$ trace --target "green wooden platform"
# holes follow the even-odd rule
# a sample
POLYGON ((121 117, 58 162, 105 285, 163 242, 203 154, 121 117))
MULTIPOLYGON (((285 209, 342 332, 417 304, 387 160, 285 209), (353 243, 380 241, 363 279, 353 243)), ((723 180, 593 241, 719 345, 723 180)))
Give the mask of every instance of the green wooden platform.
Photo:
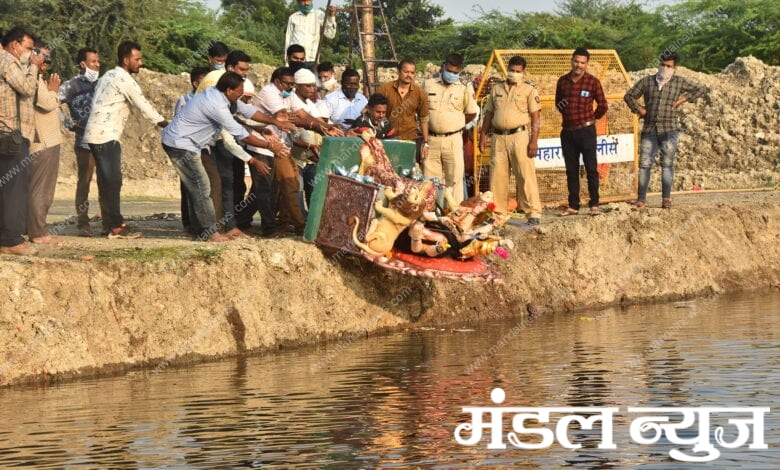
MULTIPOLYGON (((304 240, 311 241, 315 240, 320 227, 323 207, 328 184, 328 174, 333 172, 337 166, 347 169, 360 164, 359 149, 363 142, 361 138, 341 137, 324 137, 317 169, 314 188, 312 195, 304 236, 304 240)), ((399 173, 403 170, 414 168, 415 143, 410 141, 388 140, 382 140, 383 144, 389 159, 395 170, 399 173)))

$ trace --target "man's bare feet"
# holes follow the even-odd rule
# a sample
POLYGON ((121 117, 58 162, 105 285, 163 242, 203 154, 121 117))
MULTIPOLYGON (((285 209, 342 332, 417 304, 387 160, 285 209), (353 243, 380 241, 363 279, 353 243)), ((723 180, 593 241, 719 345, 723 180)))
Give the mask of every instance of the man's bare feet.
POLYGON ((222 243, 229 242, 233 240, 232 238, 226 235, 218 233, 216 233, 206 240, 207 242, 216 243, 222 243))
POLYGON ((32 255, 36 254, 37 250, 33 247, 28 247, 26 243, 21 243, 14 246, 4 246, 0 247, 0 254, 14 255, 21 256, 28 255, 32 255))
POLYGON ((59 244, 61 240, 55 236, 51 235, 43 235, 45 236, 31 238, 31 241, 36 244, 59 244))
POLYGON ((249 238, 251 237, 239 229, 238 228, 234 228, 224 234, 232 239, 245 238, 249 238))

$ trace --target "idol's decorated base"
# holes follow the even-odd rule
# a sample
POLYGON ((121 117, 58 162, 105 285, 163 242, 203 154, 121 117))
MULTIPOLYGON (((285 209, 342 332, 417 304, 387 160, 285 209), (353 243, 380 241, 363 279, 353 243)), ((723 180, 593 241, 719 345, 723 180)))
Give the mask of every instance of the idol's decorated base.
POLYGON ((318 172, 319 179, 328 170, 326 182, 317 180, 307 225, 316 226, 316 239, 312 227, 307 227, 306 236, 322 246, 363 257, 384 268, 414 276, 468 281, 499 282, 501 274, 481 257, 491 254, 506 259, 513 246, 512 241, 498 237, 492 233, 508 221, 507 217, 493 212, 494 206, 491 192, 482 193, 458 205, 437 181, 413 174, 412 165, 401 165, 401 175, 392 162, 403 158, 403 153, 415 147, 403 147, 403 142, 379 141, 368 131, 360 140, 338 139, 352 143, 346 152, 328 152, 328 145, 323 145, 318 172), (437 205, 437 193, 445 201, 446 211, 437 205), (359 158, 350 159, 353 153, 359 158))

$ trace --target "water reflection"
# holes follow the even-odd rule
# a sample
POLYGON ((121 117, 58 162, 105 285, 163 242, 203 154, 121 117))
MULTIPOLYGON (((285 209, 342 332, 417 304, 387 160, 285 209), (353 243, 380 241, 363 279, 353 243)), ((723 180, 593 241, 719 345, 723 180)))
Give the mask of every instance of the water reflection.
MULTIPOLYGON (((38 468, 334 468, 562 468, 687 468, 668 457, 669 445, 640 446, 629 440, 627 407, 773 406, 777 401, 780 336, 780 294, 719 299, 692 317, 689 310, 667 305, 574 314, 548 314, 513 336, 520 319, 469 325, 474 331, 414 331, 358 341, 339 353, 329 367, 313 374, 308 372, 335 344, 186 368, 170 368, 156 375, 140 371, 116 378, 85 381, 47 388, 1 391, 0 467, 31 466, 38 468), (620 407, 615 419, 615 450, 597 449, 601 431, 570 427, 569 437, 584 447, 573 452, 556 445, 540 451, 486 450, 487 438, 477 447, 459 447, 452 438, 455 427, 469 418, 460 410, 464 406, 490 406, 490 389, 503 387, 508 406, 620 407), (670 328, 687 315, 688 323, 670 336, 670 328)), ((722 456, 707 468, 774 468, 780 423, 769 414, 765 427, 769 451, 722 450, 722 456)))

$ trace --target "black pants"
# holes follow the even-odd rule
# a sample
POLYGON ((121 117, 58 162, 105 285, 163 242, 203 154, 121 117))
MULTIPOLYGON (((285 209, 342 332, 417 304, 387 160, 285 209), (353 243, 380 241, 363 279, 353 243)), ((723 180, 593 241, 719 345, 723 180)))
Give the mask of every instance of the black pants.
POLYGON ((560 136, 563 155, 565 163, 568 189, 568 204, 571 209, 580 210, 580 197, 579 162, 581 153, 586 172, 590 207, 595 207, 599 205, 599 178, 597 170, 596 131, 595 124, 576 130, 562 130, 560 136))
POLYGON ((100 144, 88 144, 95 159, 99 198, 104 232, 122 226, 123 222, 120 207, 120 196, 122 183, 121 162, 121 147, 119 141, 110 141, 100 144))
POLYGON ((240 203, 236 212, 237 223, 239 228, 247 228, 251 226, 251 222, 255 212, 259 212, 261 219, 261 230, 263 235, 272 235, 276 232, 277 194, 277 189, 274 171, 274 158, 264 155, 252 153, 254 157, 267 164, 271 170, 268 175, 261 175, 253 166, 249 167, 252 180, 252 187, 245 200, 240 203))
POLYGON ((23 139, 20 152, 14 155, 0 155, 0 246, 9 247, 18 245, 24 242, 22 236, 27 230, 28 204, 28 195, 30 174, 29 143, 28 139, 23 139))

